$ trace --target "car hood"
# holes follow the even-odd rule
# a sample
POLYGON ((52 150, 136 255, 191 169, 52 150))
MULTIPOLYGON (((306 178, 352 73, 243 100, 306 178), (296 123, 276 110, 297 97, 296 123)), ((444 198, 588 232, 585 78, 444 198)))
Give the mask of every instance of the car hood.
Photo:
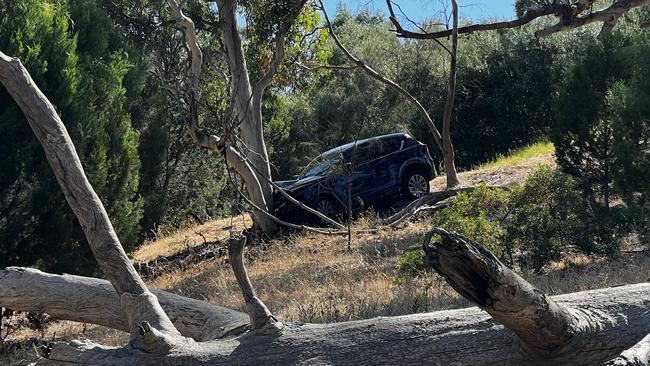
POLYGON ((274 184, 288 192, 294 192, 299 189, 311 184, 324 178, 323 176, 312 176, 301 179, 295 180, 275 181, 274 184))

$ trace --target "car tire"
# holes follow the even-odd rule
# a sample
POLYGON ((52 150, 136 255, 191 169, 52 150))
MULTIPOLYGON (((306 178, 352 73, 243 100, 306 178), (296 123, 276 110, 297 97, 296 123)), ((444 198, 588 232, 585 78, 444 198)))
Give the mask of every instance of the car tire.
MULTIPOLYGON (((328 195, 322 195, 317 198, 314 203, 313 206, 314 209, 324 215, 332 219, 336 220, 338 216, 342 213, 342 208, 341 204, 332 197, 328 195)), ((322 220, 318 219, 319 222, 326 223, 322 220)))
POLYGON ((427 175, 420 170, 416 169, 412 169, 405 172, 402 179, 402 192, 407 198, 411 199, 415 199, 419 198, 430 191, 430 184, 427 175))

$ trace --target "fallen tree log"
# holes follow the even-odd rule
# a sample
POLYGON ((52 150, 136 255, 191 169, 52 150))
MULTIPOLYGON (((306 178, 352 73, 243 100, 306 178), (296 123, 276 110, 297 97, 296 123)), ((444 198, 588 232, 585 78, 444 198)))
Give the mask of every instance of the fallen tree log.
MULTIPOLYGON (((0 271, 0 304, 5 307, 21 311, 45 313, 59 319, 95 324, 129 332, 129 326, 117 294, 111 284, 107 280, 70 275, 53 275, 29 268, 10 267, 0 271)), ((204 301, 197 300, 155 289, 151 289, 172 322, 183 335, 199 341, 211 340, 243 332, 242 328, 249 323, 248 315, 244 313, 211 304, 204 301)))
MULTIPOLYGON (((462 364, 491 365, 553 364, 572 365, 595 365, 612 358, 636 343, 647 334, 650 323, 650 284, 644 283, 568 294, 551 297, 551 301, 591 320, 575 330, 568 351, 544 355, 541 359, 520 343, 515 333, 497 322, 487 313, 475 307, 471 308, 395 317, 386 317, 352 322, 328 324, 287 324, 279 336, 261 336, 250 333, 242 337, 199 344, 190 349, 181 349, 172 355, 150 354, 127 348, 109 348, 83 343, 56 346, 48 362, 55 364, 73 363, 71 357, 86 357, 85 364, 134 364, 154 362, 164 364, 201 364, 195 358, 201 355, 212 364, 266 364, 273 362, 288 364, 312 363, 331 364, 382 364, 399 363, 445 365, 462 364)), ((114 292, 106 281, 66 275, 62 276, 46 274, 32 269, 7 268, 0 277, 0 304, 20 310, 64 314, 66 319, 100 324, 128 331, 128 326, 114 292)), ((247 315, 179 296, 153 290, 167 314, 182 333, 198 340, 217 339, 230 330, 212 333, 202 331, 215 327, 204 319, 225 319, 221 326, 227 326, 228 317, 220 318, 229 312, 242 321, 231 326, 237 328, 248 321, 247 315), (177 300, 168 301, 167 296, 177 300)))
POLYGON ((271 336, 250 334, 237 338, 214 342, 206 342, 185 348, 180 347, 165 355, 140 352, 130 348, 111 348, 85 343, 55 346, 49 360, 44 360, 43 364, 104 364, 121 365, 144 364, 179 365, 214 364, 356 364, 361 365, 394 364, 429 365, 599 365, 639 341, 646 334, 650 320, 648 301, 650 297, 650 283, 639 284, 581 292, 551 297, 555 302, 594 317, 593 322, 575 332, 575 340, 580 340, 570 352, 538 358, 528 353, 518 340, 515 333, 496 322, 489 314, 475 307, 471 308, 394 317, 384 317, 358 321, 328 324, 287 324, 279 336, 271 336))

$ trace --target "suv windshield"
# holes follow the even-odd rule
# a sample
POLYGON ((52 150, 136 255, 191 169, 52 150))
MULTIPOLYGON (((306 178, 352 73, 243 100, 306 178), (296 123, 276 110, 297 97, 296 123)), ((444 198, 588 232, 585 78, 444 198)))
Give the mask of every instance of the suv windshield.
POLYGON ((300 175, 298 179, 301 179, 314 176, 321 175, 329 170, 329 168, 336 164, 339 159, 340 154, 338 152, 334 152, 326 155, 321 155, 317 157, 308 164, 300 175))

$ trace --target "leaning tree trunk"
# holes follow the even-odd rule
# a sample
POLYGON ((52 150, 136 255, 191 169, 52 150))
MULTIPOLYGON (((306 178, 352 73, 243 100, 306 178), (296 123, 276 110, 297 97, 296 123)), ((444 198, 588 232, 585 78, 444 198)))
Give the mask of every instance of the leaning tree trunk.
MULTIPOLYGON (((272 192, 270 162, 264 138, 262 116, 262 99, 264 91, 270 84, 277 65, 284 56, 284 36, 280 35, 281 41, 280 48, 276 50, 276 56, 269 72, 253 87, 251 83, 236 19, 236 0, 218 0, 222 37, 230 70, 231 80, 230 90, 233 96, 236 123, 241 129, 241 135, 243 142, 244 154, 258 178, 259 185, 252 187, 247 186, 247 190, 256 189, 262 190, 251 195, 252 202, 260 209, 271 212, 272 202, 273 197, 272 192)), ((253 220, 256 226, 264 233, 272 233, 275 229, 275 222, 267 215, 257 210, 253 210, 253 220)))
POLYGON ((120 299, 121 306, 126 314, 129 326, 132 332, 145 321, 172 336, 181 336, 160 306, 156 298, 147 288, 129 260, 118 238, 101 201, 88 181, 74 146, 66 129, 56 112, 53 106, 35 84, 28 72, 17 58, 10 58, 0 51, 0 81, 5 87, 24 113, 33 131, 43 147, 47 159, 54 173, 68 203, 77 217, 99 266, 108 278, 120 299))

